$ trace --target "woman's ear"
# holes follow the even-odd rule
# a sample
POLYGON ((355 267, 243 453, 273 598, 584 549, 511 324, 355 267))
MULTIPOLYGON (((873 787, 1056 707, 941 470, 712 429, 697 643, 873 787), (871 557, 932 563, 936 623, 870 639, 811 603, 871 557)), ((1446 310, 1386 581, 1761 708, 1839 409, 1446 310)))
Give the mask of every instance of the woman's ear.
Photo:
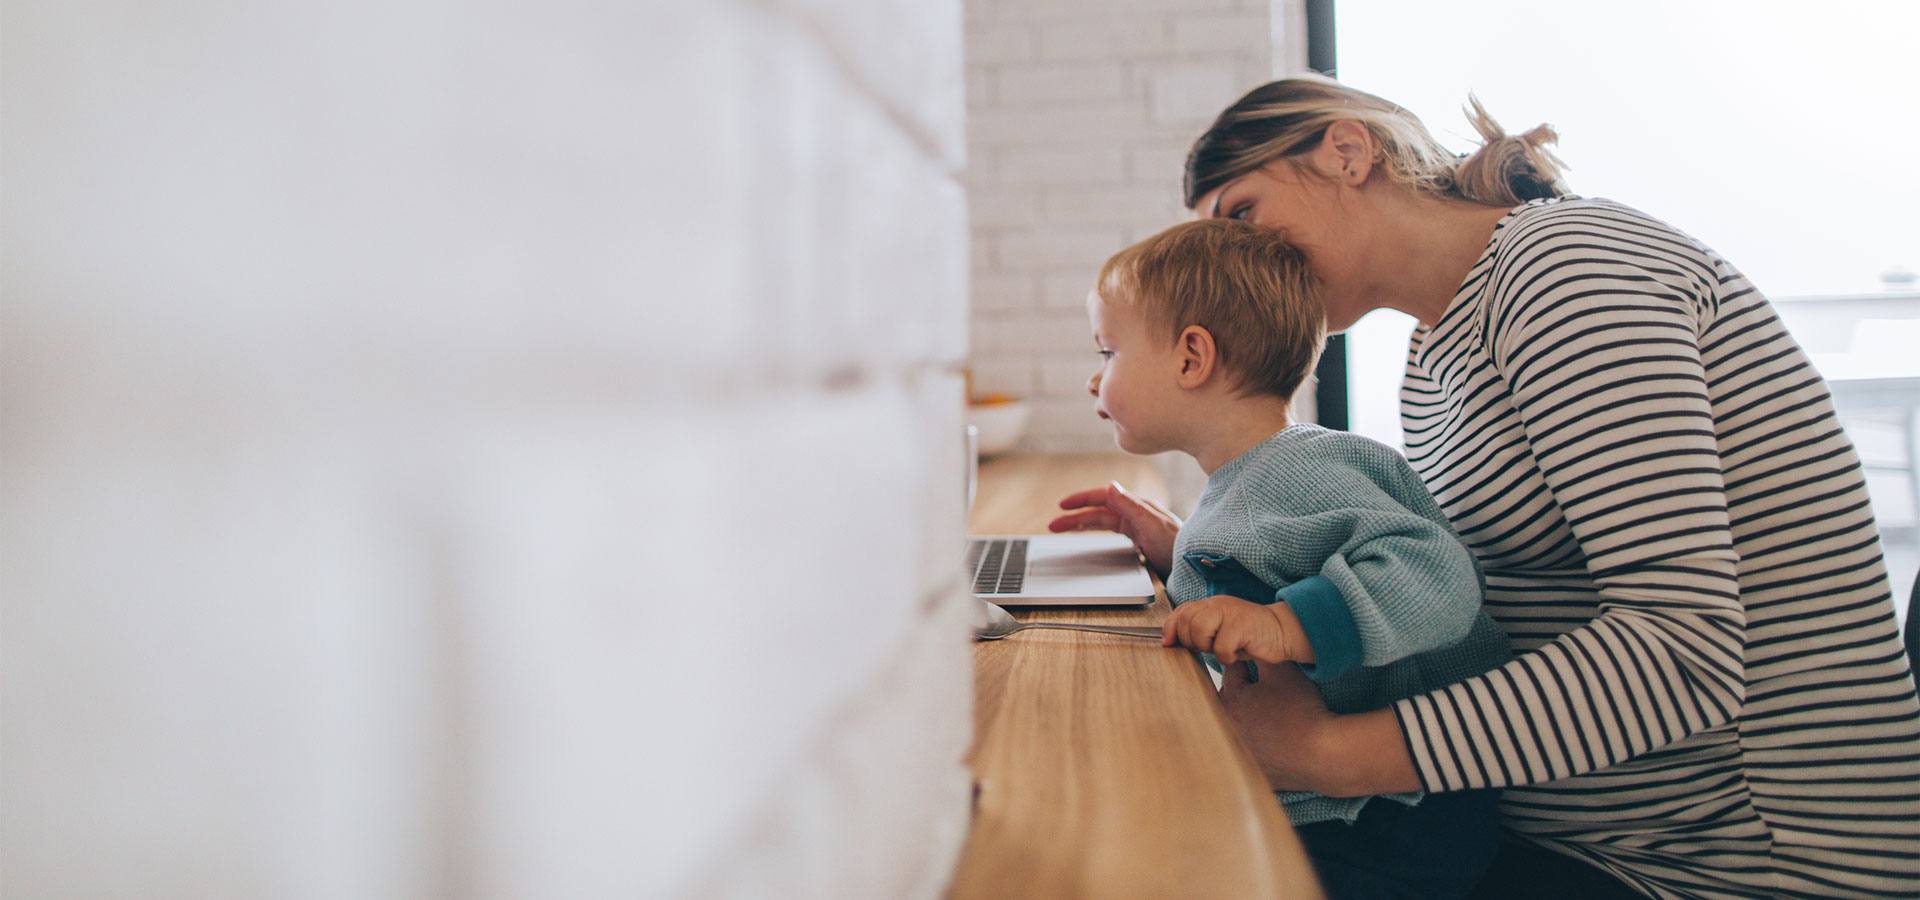
POLYGON ((1176 339, 1175 357, 1180 367, 1176 376, 1178 385, 1184 390, 1193 390, 1205 385, 1217 371, 1218 365, 1217 347, 1209 330, 1197 325, 1186 326, 1176 339))
POLYGON ((1370 175, 1377 147, 1372 133, 1360 122, 1353 120, 1337 120, 1329 126, 1319 146, 1310 152, 1314 167, 1322 174, 1341 184, 1356 188, 1364 183, 1370 175))

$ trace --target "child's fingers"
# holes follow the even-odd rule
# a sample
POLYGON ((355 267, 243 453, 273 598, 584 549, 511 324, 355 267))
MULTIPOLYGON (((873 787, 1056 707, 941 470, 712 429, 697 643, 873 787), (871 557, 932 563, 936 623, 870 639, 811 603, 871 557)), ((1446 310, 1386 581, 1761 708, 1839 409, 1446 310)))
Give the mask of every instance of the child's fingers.
POLYGON ((1122 523, 1121 517, 1103 507, 1095 507, 1056 517, 1049 522, 1049 531, 1054 532, 1093 530, 1118 531, 1122 523))
POLYGON ((1212 652, 1214 648, 1215 638, 1222 624, 1222 617, 1218 609, 1212 604, 1205 604, 1196 608, 1194 613, 1182 627, 1182 643, 1195 650, 1203 652, 1212 652))
POLYGON ((1234 649, 1230 641, 1232 623, 1228 618, 1223 616, 1219 625, 1214 632, 1209 650, 1213 653, 1218 660, 1224 664, 1230 664, 1234 657, 1234 649))
POLYGON ((1108 484, 1108 503, 1123 511, 1130 510, 1156 516, 1163 516, 1171 514, 1162 504, 1133 493, 1118 482, 1114 481, 1108 484))
POLYGON ((1181 608, 1178 612, 1185 613, 1172 622, 1177 644, 1191 649, 1197 649, 1193 643, 1193 619, 1199 610, 1199 606, 1190 604, 1181 608))
POLYGON ((1213 652, 1223 664, 1233 664, 1241 659, 1241 650, 1245 649, 1247 642, 1244 628, 1231 621, 1223 622, 1223 624, 1215 638, 1213 652))
POLYGON ((1192 649, 1199 649, 1193 645, 1193 624, 1195 617, 1202 610, 1202 603, 1189 603, 1176 610, 1174 616, 1169 619, 1167 626, 1173 635, 1175 644, 1192 649))
POLYGON ((1063 509, 1075 509, 1095 505, 1104 506, 1110 495, 1110 489, 1114 483, 1107 486, 1085 489, 1070 494, 1059 501, 1059 507, 1063 509))
POLYGON ((1222 606, 1214 598, 1185 604, 1174 610, 1162 625, 1162 646, 1179 645, 1198 652, 1210 652, 1221 658, 1223 662, 1230 662, 1240 658, 1238 651, 1244 649, 1247 640, 1242 634, 1245 629, 1234 626, 1222 606))

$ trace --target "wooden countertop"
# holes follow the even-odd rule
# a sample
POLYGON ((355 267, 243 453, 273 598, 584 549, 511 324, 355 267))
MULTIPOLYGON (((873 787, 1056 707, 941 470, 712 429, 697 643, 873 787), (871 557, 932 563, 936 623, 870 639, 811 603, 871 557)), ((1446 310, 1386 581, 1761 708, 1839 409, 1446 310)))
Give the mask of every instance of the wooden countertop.
MULTIPOLYGON (((1237 897, 1320 897, 1310 865, 1281 808, 1224 715, 1209 677, 1192 654, 1135 639, 1061 631, 1029 631, 1009 639, 975 645, 975 741, 968 760, 976 780, 976 809, 951 893, 954 898, 1232 896, 1237 897)), ((1147 459, 1116 455, 1008 457, 982 462, 972 525, 974 533, 1040 532, 1057 512, 1057 500, 1071 491, 1116 479, 1144 496, 1165 500, 1165 483, 1147 459)), ((1168 610, 1163 591, 1148 609, 1015 610, 1016 617, 1132 625, 1159 624, 1168 610)))

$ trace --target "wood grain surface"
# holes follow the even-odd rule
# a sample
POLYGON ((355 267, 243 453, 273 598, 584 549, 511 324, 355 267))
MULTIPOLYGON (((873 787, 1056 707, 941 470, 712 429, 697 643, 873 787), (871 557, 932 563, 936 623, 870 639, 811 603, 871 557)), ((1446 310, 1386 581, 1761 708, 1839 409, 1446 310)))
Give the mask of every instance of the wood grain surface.
MULTIPOLYGON (((1210 679, 1192 654, 1137 639, 1059 631, 1029 631, 1001 641, 975 645, 975 740, 969 759, 976 781, 976 808, 967 844, 950 893, 956 898, 1064 897, 1321 897, 1307 858, 1280 807, 1224 716, 1210 679)), ((1040 532, 1058 512, 1057 499, 1074 490, 1117 480, 1147 497, 1164 500, 1165 484, 1148 460, 1118 455, 1034 456, 1004 457, 983 463, 972 523, 974 533, 1040 532)), ((1157 625, 1168 612, 1163 590, 1149 608, 1013 611, 1021 619, 1157 625)))

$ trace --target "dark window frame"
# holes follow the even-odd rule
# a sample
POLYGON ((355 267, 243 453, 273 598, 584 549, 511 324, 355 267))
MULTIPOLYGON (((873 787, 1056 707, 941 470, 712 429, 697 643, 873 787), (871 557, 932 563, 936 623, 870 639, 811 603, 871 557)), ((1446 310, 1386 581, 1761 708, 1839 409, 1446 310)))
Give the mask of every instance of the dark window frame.
MULTIPOLYGON (((1351 410, 1349 397, 1348 358, 1345 335, 1333 335, 1328 338, 1316 370, 1316 418, 1323 427, 1341 430, 1350 430, 1351 410)), ((1305 0, 1307 38, 1306 45, 1309 68, 1327 76, 1337 78, 1337 65, 1334 0, 1305 0)))

